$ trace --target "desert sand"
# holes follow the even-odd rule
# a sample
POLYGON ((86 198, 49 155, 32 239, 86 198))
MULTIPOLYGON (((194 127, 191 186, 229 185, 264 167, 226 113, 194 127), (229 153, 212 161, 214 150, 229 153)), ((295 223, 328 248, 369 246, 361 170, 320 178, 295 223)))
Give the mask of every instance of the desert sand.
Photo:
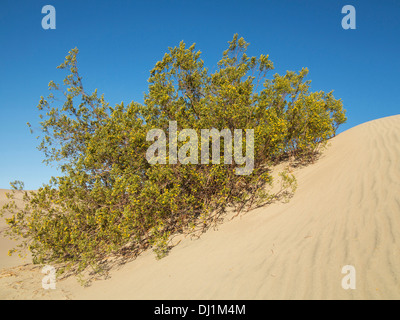
MULTIPOLYGON (((173 248, 167 257, 157 261, 152 251, 146 252, 135 260, 112 271, 110 279, 95 281, 90 287, 84 288, 72 277, 58 282, 55 290, 43 290, 41 268, 7 255, 10 242, 0 239, 0 299, 400 299, 400 115, 365 123, 348 130, 333 138, 319 160, 314 164, 295 170, 299 188, 289 203, 276 203, 250 211, 220 225, 217 230, 210 230, 197 240, 186 238, 173 248), (354 266, 356 273, 356 288, 345 290, 342 286, 342 268, 346 265, 354 266)), ((1 203, 5 202, 2 191, 1 203)))

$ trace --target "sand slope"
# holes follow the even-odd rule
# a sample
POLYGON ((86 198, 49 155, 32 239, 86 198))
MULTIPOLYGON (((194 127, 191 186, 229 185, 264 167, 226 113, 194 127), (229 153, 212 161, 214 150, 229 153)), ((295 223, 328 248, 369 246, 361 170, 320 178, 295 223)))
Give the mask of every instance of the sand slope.
POLYGON ((316 164, 303 168, 296 172, 299 186, 295 195, 288 204, 278 203, 252 211, 220 226, 217 231, 210 230, 198 240, 185 239, 164 259, 156 261, 152 252, 148 252, 134 261, 113 272, 111 279, 95 282, 90 288, 81 288, 73 278, 57 282, 57 289, 51 292, 40 289, 40 269, 29 272, 37 274, 26 283, 22 283, 18 290, 11 288, 18 277, 26 276, 28 271, 12 277, 0 278, 0 298, 76 298, 91 299, 95 298, 118 299, 384 299, 400 299, 400 116, 394 116, 366 123, 348 130, 331 140, 331 144, 316 164), (356 290, 344 290, 341 285, 344 275, 341 271, 344 265, 353 265, 356 270, 356 290))
MULTIPOLYGON (((16 255, 9 257, 8 255, 8 251, 16 246, 19 243, 4 237, 4 231, 8 228, 5 219, 11 217, 11 215, 5 215, 4 217, 0 217, 0 269, 8 268, 18 266, 22 263, 28 263, 31 261, 29 260, 30 254, 26 259, 22 260, 16 255)), ((11 192, 8 190, 0 189, 0 208, 8 201, 6 195, 7 192, 11 192)), ((15 199, 17 204, 22 205, 22 193, 17 194, 15 199)), ((1 286, 0 291, 1 293, 1 286)))

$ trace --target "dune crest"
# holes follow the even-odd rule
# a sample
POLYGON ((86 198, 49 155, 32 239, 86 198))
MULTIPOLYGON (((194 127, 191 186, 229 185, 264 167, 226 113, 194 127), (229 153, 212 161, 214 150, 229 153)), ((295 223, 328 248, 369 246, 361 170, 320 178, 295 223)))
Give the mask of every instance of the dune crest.
MULTIPOLYGON (((400 115, 368 122, 350 129, 333 138, 320 159, 314 164, 297 171, 298 189, 288 204, 277 203, 251 211, 245 215, 220 225, 217 231, 210 230, 198 240, 185 239, 164 258, 156 262, 152 252, 147 252, 134 261, 113 272, 111 279, 94 282, 90 288, 82 288, 71 278, 58 282, 54 295, 59 289, 68 292, 68 298, 105 299, 400 299, 400 115), (344 276, 341 272, 344 265, 354 266, 356 273, 356 289, 343 289, 341 284, 344 276)), ((4 287, 0 277, 0 297, 9 298, 31 296, 32 282, 19 292, 4 287)), ((35 289, 41 286, 38 282, 35 289)))

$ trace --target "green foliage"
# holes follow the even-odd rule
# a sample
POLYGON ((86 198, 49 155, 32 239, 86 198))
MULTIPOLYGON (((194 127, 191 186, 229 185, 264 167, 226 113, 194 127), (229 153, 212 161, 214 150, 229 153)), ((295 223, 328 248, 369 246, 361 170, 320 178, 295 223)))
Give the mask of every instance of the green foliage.
POLYGON ((22 191, 24 188, 24 182, 18 180, 14 180, 16 181, 10 182, 11 189, 14 190, 22 191))
POLYGON ((135 254, 152 245, 159 257, 167 255, 169 238, 172 234, 196 227, 208 228, 227 207, 235 207, 238 211, 272 201, 285 191, 296 188, 294 176, 286 172, 281 173, 282 187, 278 194, 269 194, 267 187, 272 185, 271 168, 290 155, 300 160, 315 154, 316 148, 334 135, 338 126, 346 120, 341 101, 334 98, 331 92, 310 92, 310 81, 304 81, 309 70, 303 69, 297 73, 289 71, 283 76, 276 74, 270 80, 266 74, 274 68, 268 56, 250 57, 246 54, 248 44, 236 34, 218 64, 217 70, 212 73, 205 67, 194 44, 188 48, 182 41, 178 47, 171 48, 150 72, 149 89, 143 105, 133 102, 112 107, 95 91, 89 94, 84 90, 77 64, 78 49, 72 49, 58 69, 69 71, 62 84, 49 83, 50 94, 47 98, 41 97, 38 107, 41 112, 42 141, 39 147, 45 154, 47 162, 59 163, 63 176, 52 178, 50 182, 35 192, 24 193, 25 208, 19 210, 12 199, 3 209, 13 212, 13 217, 7 220, 10 227, 9 234, 23 239, 23 247, 29 247, 35 263, 62 263, 79 273, 89 267, 98 268, 102 261, 113 254, 135 254), (200 129, 254 129, 254 171, 247 176, 235 175, 236 164, 183 164, 150 165, 146 159, 146 151, 152 143, 145 140, 150 129, 158 128, 168 132, 169 121, 177 121, 179 131, 185 128, 195 129, 200 137, 200 129))

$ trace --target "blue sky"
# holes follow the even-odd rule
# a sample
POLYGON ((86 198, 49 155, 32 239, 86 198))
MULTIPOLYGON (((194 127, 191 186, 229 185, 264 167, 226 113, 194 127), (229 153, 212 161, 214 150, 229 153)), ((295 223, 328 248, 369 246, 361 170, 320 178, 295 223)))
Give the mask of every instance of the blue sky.
POLYGON ((79 47, 79 67, 87 91, 98 89, 112 105, 122 102, 143 101, 143 93, 147 91, 148 72, 170 47, 178 45, 181 40, 188 44, 196 43, 196 48, 203 52, 202 58, 212 71, 235 32, 251 43, 247 52, 251 55, 269 54, 277 73, 308 67, 313 90, 334 91, 335 98, 341 98, 347 111, 348 121, 340 131, 370 120, 400 113, 399 77, 400 73, 400 0, 296 0, 230 1, 152 0, 148 1, 56 0, 37 1, 1 0, 0 8, 0 188, 9 188, 9 181, 24 180, 26 189, 36 189, 58 172, 42 163, 43 156, 36 148, 39 142, 26 126, 27 121, 38 129, 38 113, 36 107, 40 97, 48 94, 47 86, 50 80, 60 82, 66 74, 56 69, 71 48, 79 47), (52 4, 56 10, 56 30, 44 30, 41 25, 43 5, 52 4), (343 6, 350 4, 356 8, 356 30, 344 30, 341 25, 343 6))

